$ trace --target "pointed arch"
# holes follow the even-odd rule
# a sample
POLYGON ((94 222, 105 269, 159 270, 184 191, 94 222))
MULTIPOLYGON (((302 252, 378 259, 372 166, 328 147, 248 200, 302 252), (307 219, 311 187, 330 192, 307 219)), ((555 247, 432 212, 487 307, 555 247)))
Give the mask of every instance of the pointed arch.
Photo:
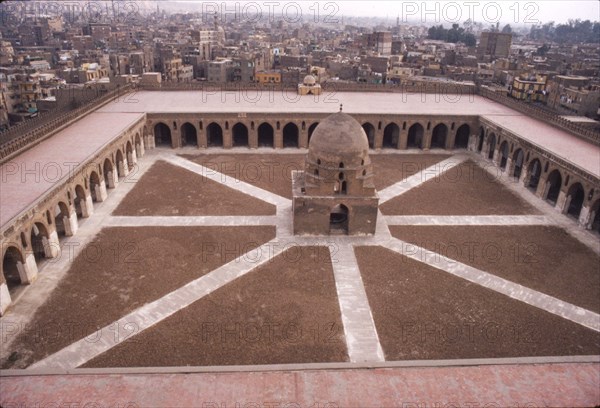
POLYGON ((423 144, 424 128, 420 123, 416 123, 409 127, 407 143, 407 148, 414 148, 423 149, 423 144))
POLYGON ((448 133, 448 128, 445 124, 441 123, 434 127, 432 134, 431 144, 431 148, 435 148, 444 149, 446 148, 447 137, 448 133))
POLYGON ((297 125, 293 122, 289 122, 284 126, 283 131, 283 148, 295 148, 299 147, 299 130, 297 125))
POLYGON ((362 126, 364 131, 367 136, 370 149, 374 148, 375 138, 375 127, 369 122, 365 122, 362 126))
POLYGON ((4 278, 10 294, 13 294, 15 290, 23 283, 21 277, 20 269, 24 262, 23 254, 17 246, 11 245, 6 250, 3 255, 2 265, 3 265, 2 269, 4 278))
POLYGON ((198 147, 198 139, 196 127, 192 123, 186 122, 182 124, 180 130, 181 136, 182 146, 193 146, 198 147))
POLYGON ((469 145, 470 134, 471 132, 469 124, 464 124, 458 128, 455 135, 454 149, 467 149, 469 145))
POLYGON ((549 175, 547 179, 546 190, 546 196, 543 198, 554 205, 556 205, 560 192, 562 185, 562 177, 561 173, 557 170, 553 170, 549 175))
POLYGON ((577 182, 571 185, 567 193, 568 206, 566 210, 567 215, 571 216, 577 220, 579 219, 585 198, 585 191, 581 183, 577 182))
POLYGON ((258 147, 274 147, 274 129, 269 123, 265 122, 258 126, 258 147))
POLYGON ((519 180, 521 176, 524 162, 524 155, 523 150, 519 148, 513 154, 513 170, 511 175, 516 179, 519 180))
POLYGON ((207 141, 207 147, 223 147, 223 131, 221 127, 218 123, 213 122, 208 125, 206 129, 207 141))
POLYGON ((155 146, 167 146, 172 147, 172 143, 171 132, 170 128, 165 124, 160 122, 154 126, 154 130, 155 146))
POLYGON ((330 212, 330 234, 340 234, 347 235, 349 232, 349 211, 348 207, 343 204, 339 204, 332 208, 330 212))
POLYGON ((526 187, 530 190, 535 193, 537 190, 541 176, 542 171, 542 167, 541 163, 539 159, 534 159, 529 162, 527 173, 528 175, 528 181, 527 179, 526 187))
POLYGON ((384 128, 384 132, 382 146, 384 148, 388 148, 397 149, 398 147, 400 136, 400 127, 396 123, 392 122, 384 128))
POLYGON ((509 156, 509 148, 508 143, 509 142, 505 141, 501 143, 499 151, 500 157, 500 168, 503 170, 507 169, 506 168, 509 156))
POLYGON ((48 246, 50 236, 47 228, 44 224, 40 222, 35 222, 30 231, 30 235, 31 249, 35 258, 36 262, 40 262, 42 259, 51 257, 48 246))
POLYGON ((488 150, 488 159, 490 159, 490 160, 494 158, 495 148, 496 150, 496 145, 497 139, 496 141, 496 136, 493 132, 489 137, 488 150))
POLYGON ((242 123, 236 123, 232 128, 232 141, 233 147, 248 147, 249 143, 248 128, 242 123))
POLYGON ((316 123, 311 124, 308 129, 308 143, 310 143, 311 138, 315 130, 319 124, 319 122, 314 122, 316 123))

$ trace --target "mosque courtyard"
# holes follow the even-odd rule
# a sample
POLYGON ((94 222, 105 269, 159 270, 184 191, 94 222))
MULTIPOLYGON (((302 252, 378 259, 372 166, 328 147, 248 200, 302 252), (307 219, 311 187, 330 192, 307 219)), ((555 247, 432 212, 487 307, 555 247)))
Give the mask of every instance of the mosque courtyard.
POLYGON ((447 151, 370 153, 379 200, 377 227, 374 236, 297 236, 292 233, 291 172, 303 169, 304 155, 296 149, 277 153, 270 149, 218 149, 202 152, 192 148, 172 149, 159 148, 147 152, 134 169, 80 225, 78 235, 62 239, 62 255, 43 264, 36 284, 20 289, 11 321, 23 323, 3 335, 2 368, 70 369, 80 367, 156 367, 258 365, 350 362, 363 364, 410 360, 441 360, 512 357, 583 356, 600 355, 600 289, 598 236, 577 228, 576 222, 562 215, 478 154, 463 152, 451 154, 447 151))

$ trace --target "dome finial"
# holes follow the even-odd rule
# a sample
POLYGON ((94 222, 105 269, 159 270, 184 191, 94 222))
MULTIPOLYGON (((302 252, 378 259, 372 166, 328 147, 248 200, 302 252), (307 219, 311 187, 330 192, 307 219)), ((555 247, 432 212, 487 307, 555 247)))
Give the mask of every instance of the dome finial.
POLYGON ((342 112, 343 106, 343 104, 340 104, 340 110, 338 111, 342 112))

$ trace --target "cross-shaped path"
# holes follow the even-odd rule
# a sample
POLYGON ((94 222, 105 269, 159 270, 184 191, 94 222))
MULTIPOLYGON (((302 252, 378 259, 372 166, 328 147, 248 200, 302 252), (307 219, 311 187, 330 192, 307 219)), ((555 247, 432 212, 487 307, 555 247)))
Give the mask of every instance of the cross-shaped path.
MULTIPOLYGON (((276 225, 276 237, 253 252, 252 257, 243 256, 126 315, 100 330, 134 324, 138 334, 225 285, 259 267, 291 246, 327 245, 330 251, 342 321, 350 362, 381 362, 385 360, 354 252, 354 247, 366 245, 383 247, 456 276, 600 332, 600 315, 523 286, 392 237, 386 225, 551 225, 556 220, 552 214, 525 216, 386 216, 379 214, 376 234, 371 237, 298 237, 292 236, 291 200, 207 168, 178 156, 171 151, 156 150, 142 160, 137 179, 157 160, 163 160, 246 194, 259 198, 277 207, 276 216, 197 216, 167 217, 163 216, 121 217, 109 215, 136 183, 123 183, 97 208, 96 213, 82 224, 77 236, 78 245, 67 259, 62 258, 45 267, 40 279, 23 297, 13 311, 10 322, 24 325, 31 317, 33 311, 43 302, 64 276, 71 261, 102 227, 114 226, 129 227, 158 226, 215 226, 276 225)), ((50 356, 34 364, 30 368, 75 368, 126 340, 117 336, 101 336, 99 341, 90 342, 87 338, 81 339, 50 356)), ((379 192, 381 204, 417 187, 473 157, 463 153, 451 157, 379 192)))

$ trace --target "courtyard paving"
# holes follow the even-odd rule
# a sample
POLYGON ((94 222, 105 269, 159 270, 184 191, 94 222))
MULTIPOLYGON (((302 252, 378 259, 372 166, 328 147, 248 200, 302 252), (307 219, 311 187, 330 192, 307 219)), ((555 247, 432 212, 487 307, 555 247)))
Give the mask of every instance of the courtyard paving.
MULTIPOLYGON (((109 363, 96 365, 110 367, 110 353, 149 333, 157 333, 164 323, 189 310, 200 302, 229 289, 239 280, 250 279, 292 247, 327 247, 339 318, 343 329, 344 361, 360 364, 379 364, 400 359, 414 359, 400 351, 390 351, 388 333, 385 339, 380 337, 385 330, 378 326, 378 313, 373 304, 384 299, 383 295, 369 295, 367 267, 359 267, 366 248, 375 247, 408 261, 391 261, 391 277, 410 262, 415 265, 410 271, 426 271, 441 277, 434 280, 441 291, 451 287, 461 296, 485 299, 485 293, 508 314, 523 313, 532 321, 544 321, 544 331, 560 326, 565 334, 560 339, 556 350, 546 346, 547 353, 554 355, 600 354, 600 314, 591 300, 580 304, 559 292, 549 294, 544 286, 529 285, 498 273, 492 266, 449 256, 405 235, 423 228, 479 228, 502 227, 514 232, 516 228, 545 228, 552 225, 568 237, 574 245, 585 249, 586 273, 598 259, 600 248, 597 236, 585 232, 520 186, 503 177, 495 176, 486 188, 518 204, 489 212, 462 210, 416 213, 391 211, 389 215, 379 214, 376 234, 371 237, 296 237, 291 234, 291 199, 272 191, 282 191, 281 187, 266 190, 252 180, 243 181, 216 171, 201 160, 191 161, 188 153, 183 157, 171 150, 156 149, 140 160, 137 178, 114 189, 106 201, 96 207, 94 216, 82 223, 77 236, 63 241, 73 244, 68 256, 62 256, 42 269, 38 282, 24 290, 12 309, 3 319, 3 327, 15 328, 15 333, 3 333, 1 356, 5 368, 10 367, 9 357, 18 344, 18 337, 35 318, 35 314, 69 278, 69 270, 85 248, 100 236, 105 229, 196 228, 220 227, 224 230, 241 227, 275 227, 275 237, 266 239, 251 252, 241 252, 205 274, 200 275, 112 321, 98 327, 95 341, 82 337, 28 366, 31 373, 41 370, 69 370, 103 360, 109 363), (172 216, 160 213, 152 215, 114 213, 121 204, 157 163, 176 167, 249 197, 276 208, 274 215, 208 213, 172 216), (115 328, 135 327, 135 333, 115 333, 115 328)), ((443 179, 444 174, 467 164, 472 167, 487 162, 471 153, 459 153, 450 157, 442 155, 417 171, 382 189, 379 193, 383 206, 405 198, 432 185, 432 179, 443 179)), ((477 358, 535 355, 532 351, 495 350, 469 355, 422 353, 418 358, 477 358)), ((597 290, 598 282, 586 275, 579 284, 597 290)), ((270 360, 268 356, 252 364, 280 364, 286 360, 270 360)), ((586 395, 600 403, 597 395, 588 390, 586 395)), ((591 379, 595 378, 598 365, 592 364, 591 379)), ((580 290, 566 282, 564 290, 580 290)), ((339 347, 335 358, 321 361, 340 361, 339 347)), ((447 202, 441 200, 437 205, 443 209, 447 202)), ((487 165, 480 171, 492 174, 487 165)), ((366 250, 369 257, 378 252, 366 250)), ((377 260, 366 263, 371 267, 377 260)))

